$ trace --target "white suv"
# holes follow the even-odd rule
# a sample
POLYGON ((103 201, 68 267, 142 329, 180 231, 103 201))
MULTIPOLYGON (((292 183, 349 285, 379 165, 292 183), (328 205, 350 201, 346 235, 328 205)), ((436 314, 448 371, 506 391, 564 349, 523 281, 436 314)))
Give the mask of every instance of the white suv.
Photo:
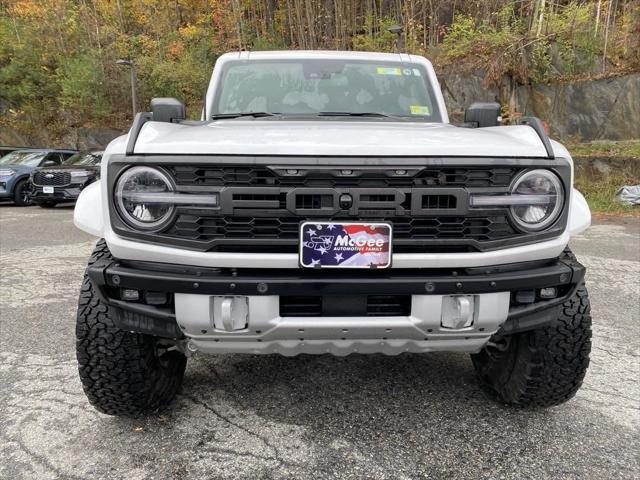
POLYGON ((113 140, 103 155, 101 179, 83 191, 74 210, 77 227, 101 238, 90 261, 81 292, 77 322, 77 349, 81 379, 90 402, 103 413, 132 416, 168 403, 181 385, 187 359, 195 352, 297 355, 450 351, 469 352, 482 383, 503 402, 524 406, 551 406, 569 399, 580 386, 589 362, 591 317, 584 282, 585 271, 568 249, 569 238, 590 226, 590 212, 582 195, 572 188, 573 162, 564 146, 548 139, 539 120, 528 116, 513 126, 499 126, 498 104, 474 104, 467 110, 464 124, 451 125, 433 68, 425 58, 401 53, 289 52, 232 53, 221 56, 215 66, 200 121, 186 121, 184 105, 174 99, 153 99, 150 112, 137 115, 129 134, 113 140))

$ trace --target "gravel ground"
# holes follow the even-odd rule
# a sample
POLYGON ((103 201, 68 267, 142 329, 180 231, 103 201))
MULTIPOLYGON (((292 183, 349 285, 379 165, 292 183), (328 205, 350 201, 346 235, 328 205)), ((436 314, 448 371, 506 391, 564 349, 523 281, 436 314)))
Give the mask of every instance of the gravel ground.
POLYGON ((100 415, 86 401, 77 374, 74 348, 75 306, 83 269, 95 240, 73 228, 71 207, 48 210, 1 205, 0 210, 0 478, 128 478, 435 478, 570 478, 639 478, 640 424, 640 223, 637 218, 598 223, 571 243, 580 260, 589 267, 587 280, 593 304, 594 332, 592 363, 584 385, 572 402, 544 411, 521 411, 499 405, 484 396, 476 382, 469 357, 462 354, 333 357, 327 356, 195 356, 188 364, 184 387, 171 409, 136 421, 100 415))

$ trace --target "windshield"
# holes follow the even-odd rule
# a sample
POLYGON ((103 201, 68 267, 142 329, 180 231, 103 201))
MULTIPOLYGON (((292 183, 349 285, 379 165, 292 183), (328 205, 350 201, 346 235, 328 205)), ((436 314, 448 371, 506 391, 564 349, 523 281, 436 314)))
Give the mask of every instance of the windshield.
POLYGON ((440 122, 441 118, 432 88, 428 81, 427 72, 421 64, 348 60, 303 59, 299 60, 232 61, 224 64, 221 85, 214 100, 213 115, 235 114, 255 112, 264 112, 289 115, 352 114, 372 113, 387 116, 417 119, 423 121, 440 122))
POLYGON ((82 165, 91 166, 99 165, 102 155, 101 153, 77 153, 70 157, 65 161, 64 160, 63 165, 75 165, 80 166, 82 165))
POLYGON ((38 166, 43 158, 46 154, 46 152, 42 152, 14 151, 1 158, 0 159, 0 165, 15 165, 38 166))

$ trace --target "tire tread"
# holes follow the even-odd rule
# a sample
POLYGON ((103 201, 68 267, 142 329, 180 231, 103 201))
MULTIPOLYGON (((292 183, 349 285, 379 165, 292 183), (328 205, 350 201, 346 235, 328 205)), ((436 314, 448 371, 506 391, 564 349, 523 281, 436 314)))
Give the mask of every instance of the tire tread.
MULTIPOLYGON (((112 415, 133 416, 155 410, 171 401, 181 386, 187 359, 178 352, 170 352, 164 366, 161 366, 156 356, 155 337, 124 331, 117 328, 112 318, 119 313, 114 308, 103 303, 95 292, 87 274, 85 273, 79 299, 76 328, 76 350, 79 367, 79 373, 84 391, 91 404, 101 412, 112 415)), ((99 240, 89 261, 89 265, 110 255, 105 240, 99 240)))
POLYGON ((547 407, 561 404, 572 398, 581 386, 589 364, 589 356, 591 348, 591 320, 589 299, 587 289, 582 285, 577 290, 574 295, 560 306, 557 319, 550 325, 530 331, 516 334, 512 336, 508 350, 498 357, 489 355, 486 350, 472 356, 472 360, 484 386, 500 400, 510 405, 526 407, 547 407))

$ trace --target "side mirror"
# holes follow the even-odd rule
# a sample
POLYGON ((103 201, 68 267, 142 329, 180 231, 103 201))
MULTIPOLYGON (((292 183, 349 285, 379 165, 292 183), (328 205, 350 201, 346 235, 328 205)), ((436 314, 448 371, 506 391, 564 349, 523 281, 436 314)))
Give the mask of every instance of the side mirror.
POLYGON ((470 105, 465 111, 465 118, 463 122, 473 124, 477 128, 499 126, 501 122, 500 111, 500 104, 495 102, 487 103, 482 103, 478 102, 470 105))
POLYGON ((55 160, 45 160, 42 165, 43 167, 47 167, 56 166, 59 164, 54 161, 55 160))
POLYGON ((176 123, 186 119, 186 110, 184 104, 175 98, 159 97, 161 98, 153 98, 150 103, 153 121, 176 123))

